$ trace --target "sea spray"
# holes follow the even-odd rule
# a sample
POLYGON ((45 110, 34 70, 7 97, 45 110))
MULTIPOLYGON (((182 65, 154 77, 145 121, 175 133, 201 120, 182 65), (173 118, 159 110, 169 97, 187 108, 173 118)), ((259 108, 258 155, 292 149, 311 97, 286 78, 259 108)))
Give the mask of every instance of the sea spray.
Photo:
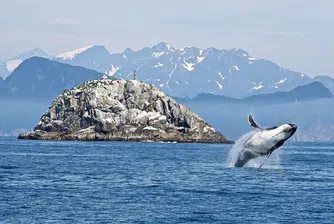
POLYGON ((234 167, 234 165, 237 160, 239 152, 242 150, 244 142, 252 135, 257 131, 252 131, 243 135, 238 139, 235 142, 235 143, 230 150, 228 157, 228 167, 234 167))
MULTIPOLYGON (((232 147, 229 152, 228 159, 227 163, 228 167, 234 167, 234 165, 237 160, 239 152, 243 149, 244 142, 248 139, 255 133, 258 131, 251 131, 241 136, 235 143, 232 147)), ((279 166, 280 162, 280 150, 276 150, 276 151, 272 153, 268 159, 262 167, 263 168, 277 169, 281 166, 279 166)), ((259 168, 263 162, 264 162, 266 157, 264 156, 260 156, 260 157, 253 159, 246 163, 244 167, 246 167, 259 168)))

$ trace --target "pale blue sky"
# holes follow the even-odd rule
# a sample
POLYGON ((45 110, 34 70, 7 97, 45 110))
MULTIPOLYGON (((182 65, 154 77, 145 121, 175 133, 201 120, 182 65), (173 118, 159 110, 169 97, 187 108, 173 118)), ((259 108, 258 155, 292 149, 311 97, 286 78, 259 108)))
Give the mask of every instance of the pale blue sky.
POLYGON ((37 46, 49 53, 54 54, 88 45, 96 44, 106 46, 110 52, 119 52, 127 48, 140 49, 146 46, 151 46, 164 41, 177 48, 190 45, 204 48, 213 46, 220 49, 241 48, 249 52, 252 56, 271 60, 284 67, 309 74, 326 74, 334 76, 334 63, 332 63, 332 52, 334 48, 334 15, 332 11, 334 7, 334 1, 328 0, 214 0, 199 1, 193 0, 171 0, 167 1, 149 0, 134 1, 126 0, 97 0, 93 1, 79 0, 58 0, 54 1, 38 0, 0 0, 0 60, 5 60, 37 46))

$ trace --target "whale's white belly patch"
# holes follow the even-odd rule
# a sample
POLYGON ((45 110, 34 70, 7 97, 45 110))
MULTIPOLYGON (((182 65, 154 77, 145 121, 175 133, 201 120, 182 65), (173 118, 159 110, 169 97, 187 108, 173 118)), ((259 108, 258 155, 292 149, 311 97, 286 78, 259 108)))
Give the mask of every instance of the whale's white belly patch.
POLYGON ((262 153, 267 154, 271 148, 275 146, 277 143, 276 139, 274 137, 273 139, 272 133, 269 132, 271 131, 259 131, 255 133, 245 142, 245 147, 251 149, 251 150, 262 154, 262 153))

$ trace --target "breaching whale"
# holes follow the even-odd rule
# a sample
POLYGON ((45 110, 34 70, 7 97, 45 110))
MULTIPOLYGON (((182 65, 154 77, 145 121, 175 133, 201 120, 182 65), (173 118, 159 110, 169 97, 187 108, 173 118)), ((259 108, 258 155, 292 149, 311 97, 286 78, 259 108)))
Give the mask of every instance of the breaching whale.
POLYGON ((249 124, 257 130, 243 143, 241 151, 239 152, 237 160, 234 165, 236 167, 242 167, 249 161, 258 157, 262 156, 266 156, 265 161, 266 161, 273 151, 283 145, 285 141, 289 139, 297 130, 297 125, 293 124, 284 124, 279 126, 275 126, 270 128, 260 128, 256 123, 251 114, 248 117, 249 124))

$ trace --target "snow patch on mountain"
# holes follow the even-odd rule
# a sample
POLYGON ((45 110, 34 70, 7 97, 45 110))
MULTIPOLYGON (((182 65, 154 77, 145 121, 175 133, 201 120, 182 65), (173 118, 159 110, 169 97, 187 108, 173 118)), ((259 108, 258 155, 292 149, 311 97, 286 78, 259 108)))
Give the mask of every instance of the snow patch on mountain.
POLYGON ((168 50, 170 51, 174 51, 174 48, 169 45, 170 44, 165 44, 168 50))
POLYGON ((237 67, 239 66, 234 65, 236 66, 231 67, 235 70, 239 71, 241 70, 237 67))
POLYGON ((156 67, 161 67, 165 64, 163 64, 159 62, 158 64, 153 66, 153 67, 158 68, 156 67))
POLYGON ((279 81, 274 83, 277 84, 282 84, 283 83, 288 79, 286 78, 282 79, 279 81))
POLYGON ((262 82, 258 83, 260 84, 258 86, 254 81, 253 84, 257 85, 251 89, 258 90, 264 87, 262 84, 262 82))
POLYGON ((225 78, 222 74, 222 73, 218 71, 218 75, 220 76, 223 81, 225 78))
POLYGON ((15 59, 13 60, 7 61, 6 64, 7 70, 10 72, 14 71, 22 62, 22 60, 20 59, 15 59))
POLYGON ((72 60, 79 54, 80 54, 85 51, 93 47, 93 45, 89 46, 87 46, 82 48, 76 49, 68 52, 62 53, 57 55, 56 58, 59 58, 65 60, 72 60))
POLYGON ((218 81, 214 80, 218 86, 220 90, 223 88, 223 84, 222 86, 218 81))
POLYGON ((155 52, 153 54, 152 52, 152 57, 157 58, 158 58, 166 53, 164 52, 157 52, 159 53, 155 52))
POLYGON ((112 65, 111 64, 112 67, 108 74, 109 76, 113 76, 121 67, 116 66, 112 65))
POLYGON ((177 64, 175 64, 174 68, 170 74, 167 76, 171 77, 175 71, 177 67, 177 64))
POLYGON ((184 64, 181 64, 183 67, 189 71, 192 71, 196 68, 192 67, 196 64, 192 63, 189 63, 184 60, 183 59, 184 64))
POLYGON ((197 57, 197 63, 201 63, 205 58, 206 57, 197 57))

